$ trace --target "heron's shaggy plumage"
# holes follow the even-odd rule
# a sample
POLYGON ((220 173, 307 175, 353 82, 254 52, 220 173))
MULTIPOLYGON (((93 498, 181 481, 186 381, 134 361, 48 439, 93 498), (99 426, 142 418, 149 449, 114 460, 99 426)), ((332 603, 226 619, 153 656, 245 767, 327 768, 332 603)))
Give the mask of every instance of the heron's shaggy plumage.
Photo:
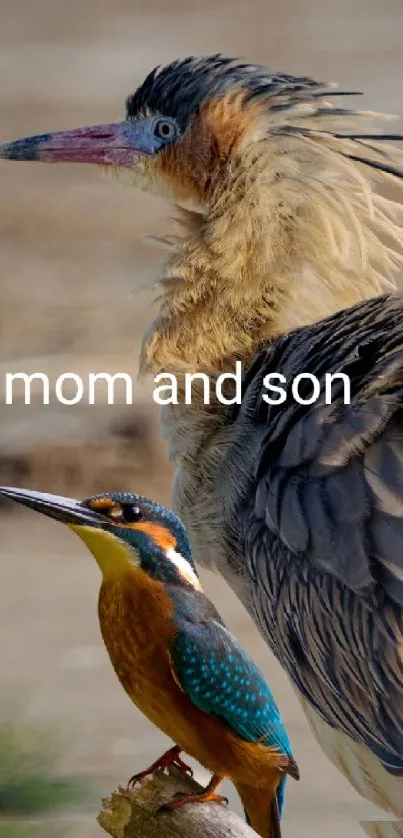
MULTIPOLYGON (((167 107, 161 93, 153 96, 153 84, 169 98, 170 84, 178 91, 192 89, 202 77, 206 82, 202 99, 188 116, 188 126, 180 141, 159 157, 159 180, 169 182, 173 197, 177 192, 197 201, 199 212, 181 212, 182 237, 175 252, 164 266, 161 279, 162 303, 160 314, 144 345, 144 362, 150 369, 219 371, 239 358, 248 364, 260 346, 280 333, 309 322, 392 287, 403 264, 403 151, 373 130, 378 115, 333 106, 333 99, 326 101, 327 88, 310 80, 270 74, 261 68, 226 63, 221 67, 199 59, 194 66, 182 61, 158 73, 147 86, 150 108, 167 107), (230 130, 232 144, 223 141, 230 130), (204 165, 205 177, 199 175, 204 165)), ((146 92, 135 94, 144 106, 146 92)), ((138 118, 138 111, 128 108, 132 119, 138 118)))
MULTIPOLYGON (((395 287, 403 262, 403 153, 389 134, 382 138, 372 127, 378 116, 333 106, 323 86, 268 76, 266 92, 242 96, 242 82, 211 96, 193 112, 191 140, 195 148, 241 109, 242 128, 223 163, 192 197, 198 201, 198 212, 181 211, 182 237, 162 270, 160 313, 144 339, 143 368, 153 372, 204 371, 212 375, 232 369, 239 358, 247 369, 265 346, 277 347, 280 368, 290 331, 338 312, 330 325, 319 323, 308 370, 322 376, 327 365, 347 369, 355 356, 358 387, 350 413, 283 405, 259 417, 264 366, 260 360, 251 366, 248 390, 241 408, 232 413, 217 402, 206 406, 201 399, 163 409, 163 428, 175 466, 174 503, 187 524, 197 560, 217 567, 246 605, 298 690, 312 726, 328 755, 364 796, 398 816, 403 816, 403 653, 403 621, 401 601, 392 597, 400 583, 402 546, 385 535, 383 522, 371 543, 366 526, 378 503, 399 539, 403 500, 403 458, 392 474, 398 485, 391 487, 385 470, 381 495, 377 496, 375 474, 381 457, 387 458, 390 435, 395 435, 394 451, 402 452, 399 427, 403 357, 403 303, 383 298, 344 313, 340 311, 395 287), (330 501, 337 505, 346 494, 336 524, 328 519, 319 484, 317 499, 293 490, 292 471, 298 468, 309 486, 315 472, 305 472, 305 453, 311 449, 314 465, 319 427, 327 445, 330 501), (273 483, 273 473, 290 450, 286 432, 276 437, 275 426, 289 422, 295 444, 293 468, 273 483), (287 532, 305 520, 311 521, 310 537, 317 546, 316 559, 287 532), (382 571, 376 579, 371 576, 375 554, 380 556, 382 571), (338 570, 331 556, 337 542, 343 562, 338 570), (289 630, 291 616, 297 634, 308 632, 297 644, 289 630), (357 497, 357 477, 369 481, 357 497), (323 591, 329 586, 333 592, 326 606, 323 591), (323 561, 322 576, 313 567, 323 561), (388 508, 386 498, 394 496, 394 503, 388 508), (264 456, 266 439, 271 454, 264 456)), ((290 371, 302 372, 314 334, 308 327, 290 345, 290 371)))

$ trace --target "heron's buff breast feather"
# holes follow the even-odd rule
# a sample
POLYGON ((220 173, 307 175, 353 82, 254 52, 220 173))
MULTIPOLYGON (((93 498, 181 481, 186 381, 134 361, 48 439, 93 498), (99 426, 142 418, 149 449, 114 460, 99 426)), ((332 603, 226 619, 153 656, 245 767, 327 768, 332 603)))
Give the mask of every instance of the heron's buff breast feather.
POLYGON ((218 719, 198 709, 187 697, 172 672, 169 649, 176 630, 172 618, 172 607, 162 584, 149 579, 143 571, 136 570, 122 578, 103 581, 99 599, 99 616, 102 635, 114 669, 124 689, 143 714, 187 753, 214 773, 265 786, 276 777, 278 782, 281 769, 287 767, 288 759, 262 744, 245 742, 236 736, 218 719))

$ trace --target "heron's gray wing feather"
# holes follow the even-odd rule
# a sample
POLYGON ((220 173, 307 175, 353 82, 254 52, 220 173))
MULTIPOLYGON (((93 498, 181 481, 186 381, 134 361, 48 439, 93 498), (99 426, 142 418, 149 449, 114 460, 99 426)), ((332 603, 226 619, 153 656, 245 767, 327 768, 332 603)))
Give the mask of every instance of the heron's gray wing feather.
MULTIPOLYGON (((327 721, 366 743, 390 770, 403 774, 403 302, 399 297, 385 297, 367 302, 280 339, 257 359, 246 378, 242 412, 246 425, 253 425, 260 442, 252 506, 242 514, 250 573, 255 581, 254 593, 256 613, 277 654, 305 696, 317 707, 327 721), (289 390, 294 377, 302 372, 310 372, 324 384, 325 373, 345 373, 351 382, 351 404, 343 403, 343 380, 333 380, 332 402, 327 405, 323 387, 320 398, 310 406, 297 404, 289 390), (262 381, 269 372, 282 372, 288 384, 287 401, 272 407, 265 402, 262 381)), ((310 383, 305 396, 313 391, 310 383)))

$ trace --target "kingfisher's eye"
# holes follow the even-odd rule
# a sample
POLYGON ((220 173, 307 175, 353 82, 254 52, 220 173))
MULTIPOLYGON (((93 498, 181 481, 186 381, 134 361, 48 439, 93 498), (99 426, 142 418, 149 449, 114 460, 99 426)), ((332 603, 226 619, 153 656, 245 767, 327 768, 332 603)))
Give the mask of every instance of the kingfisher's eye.
POLYGON ((125 522, 130 523, 140 521, 143 517, 143 513, 141 509, 135 505, 131 505, 133 506, 128 505, 123 507, 123 517, 125 522))
POLYGON ((171 140, 175 138, 177 134, 177 129, 176 125, 174 121, 167 118, 163 118, 157 120, 154 126, 154 132, 155 136, 167 141, 171 140))

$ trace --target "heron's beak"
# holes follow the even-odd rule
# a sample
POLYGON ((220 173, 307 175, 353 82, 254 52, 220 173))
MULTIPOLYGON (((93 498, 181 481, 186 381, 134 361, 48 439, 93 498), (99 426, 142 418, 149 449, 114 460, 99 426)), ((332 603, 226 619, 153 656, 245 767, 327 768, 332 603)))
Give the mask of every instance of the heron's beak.
POLYGON ((20 139, 0 145, 0 158, 25 161, 90 163, 106 166, 119 166, 132 168, 143 156, 155 154, 156 149, 156 139, 152 133, 150 120, 146 118, 136 123, 125 121, 33 136, 20 139))
POLYGON ((56 495, 11 487, 0 487, 0 494, 47 516, 69 525, 83 526, 100 529, 105 525, 105 517, 83 505, 81 501, 56 495))

